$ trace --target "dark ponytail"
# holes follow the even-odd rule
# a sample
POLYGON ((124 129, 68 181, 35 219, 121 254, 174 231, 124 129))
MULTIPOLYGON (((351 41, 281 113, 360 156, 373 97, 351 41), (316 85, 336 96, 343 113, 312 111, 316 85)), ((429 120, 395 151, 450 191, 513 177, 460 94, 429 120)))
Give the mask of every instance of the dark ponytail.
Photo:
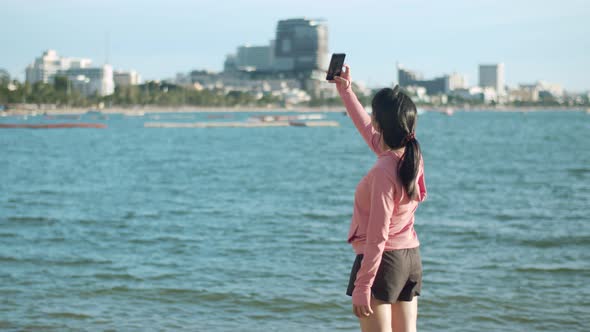
POLYGON ((399 164, 399 168, 398 173, 401 179, 403 185, 410 198, 414 198, 418 192, 418 188, 416 188, 416 178, 417 178, 420 165, 421 155, 421 151, 419 142, 415 138, 411 138, 406 144, 405 152, 404 152, 401 163, 399 164))
POLYGON ((380 90, 374 97, 372 101, 372 109, 374 113, 375 119, 381 131, 385 144, 393 149, 398 149, 405 146, 405 151, 399 164, 398 171, 401 181, 409 197, 412 199, 417 196, 416 179, 417 178, 422 156, 419 142, 415 139, 415 134, 417 119, 417 110, 415 105, 407 95, 399 90, 399 85, 393 89, 385 88, 380 90))

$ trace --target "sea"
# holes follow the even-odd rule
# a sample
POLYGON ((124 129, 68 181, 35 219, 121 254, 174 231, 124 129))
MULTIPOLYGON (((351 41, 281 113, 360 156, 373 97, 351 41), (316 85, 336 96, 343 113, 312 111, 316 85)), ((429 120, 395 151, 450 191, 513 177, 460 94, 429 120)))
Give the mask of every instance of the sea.
MULTIPOLYGON (((144 128, 144 122, 245 121, 256 113, 228 113, 220 119, 211 119, 211 113, 167 113, 138 116, 87 114, 76 120, 35 117, 2 117, 0 123, 94 122, 107 124, 107 128, 39 129, 0 129, 0 331, 359 331, 346 288, 355 255, 346 240, 356 185, 377 160, 343 112, 325 113, 326 119, 340 122, 340 127, 179 128, 144 128)), ((416 211, 416 229, 421 245, 424 283, 418 301, 418 331, 590 331, 590 114, 580 111, 497 112, 456 110, 452 116, 428 111, 419 115, 417 137, 423 151, 428 197, 416 211)))

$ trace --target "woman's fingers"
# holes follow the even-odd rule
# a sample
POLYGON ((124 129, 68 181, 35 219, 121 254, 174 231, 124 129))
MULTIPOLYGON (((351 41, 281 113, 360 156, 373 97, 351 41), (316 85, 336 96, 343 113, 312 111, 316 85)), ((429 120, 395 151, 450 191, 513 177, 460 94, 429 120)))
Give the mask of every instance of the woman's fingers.
POLYGON ((336 80, 342 85, 346 87, 348 87, 350 85, 350 81, 342 77, 338 76, 336 76, 335 79, 336 80))
POLYGON ((359 307, 353 304, 352 307, 352 311, 356 317, 361 318, 361 315, 359 311, 359 307))
POLYGON ((348 64, 344 64, 343 69, 341 76, 343 78, 349 81, 350 83, 351 79, 350 66, 348 64))
POLYGON ((366 307, 364 305, 362 308, 362 314, 364 317, 368 317, 370 315, 366 307))
POLYGON ((371 306, 357 305, 353 305, 353 313, 359 318, 365 318, 374 313, 370 307, 371 306))

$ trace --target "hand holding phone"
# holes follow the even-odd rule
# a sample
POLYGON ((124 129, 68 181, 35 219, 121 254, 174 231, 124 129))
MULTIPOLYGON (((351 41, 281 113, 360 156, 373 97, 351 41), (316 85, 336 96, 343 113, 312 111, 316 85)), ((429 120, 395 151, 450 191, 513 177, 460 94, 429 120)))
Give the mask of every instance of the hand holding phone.
POLYGON ((340 76, 342 73, 342 68, 344 64, 345 54, 343 53, 333 53, 331 59, 329 67, 327 73, 326 80, 331 81, 329 80, 334 80, 335 75, 336 76, 340 76))

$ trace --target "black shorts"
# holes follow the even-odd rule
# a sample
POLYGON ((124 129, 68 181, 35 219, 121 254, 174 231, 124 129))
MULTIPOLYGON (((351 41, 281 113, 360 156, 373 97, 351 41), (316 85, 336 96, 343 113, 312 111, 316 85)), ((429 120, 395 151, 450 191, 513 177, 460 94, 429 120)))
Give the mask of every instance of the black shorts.
MULTIPOLYGON (((382 259, 372 286, 371 288, 372 294, 376 299, 390 303, 394 303, 398 301, 412 301, 414 296, 419 296, 422 283, 422 267, 419 247, 414 248, 383 251, 382 259)), ((360 268, 363 255, 358 253, 354 262, 350 275, 349 282, 346 294, 352 297, 357 272, 360 268)))

